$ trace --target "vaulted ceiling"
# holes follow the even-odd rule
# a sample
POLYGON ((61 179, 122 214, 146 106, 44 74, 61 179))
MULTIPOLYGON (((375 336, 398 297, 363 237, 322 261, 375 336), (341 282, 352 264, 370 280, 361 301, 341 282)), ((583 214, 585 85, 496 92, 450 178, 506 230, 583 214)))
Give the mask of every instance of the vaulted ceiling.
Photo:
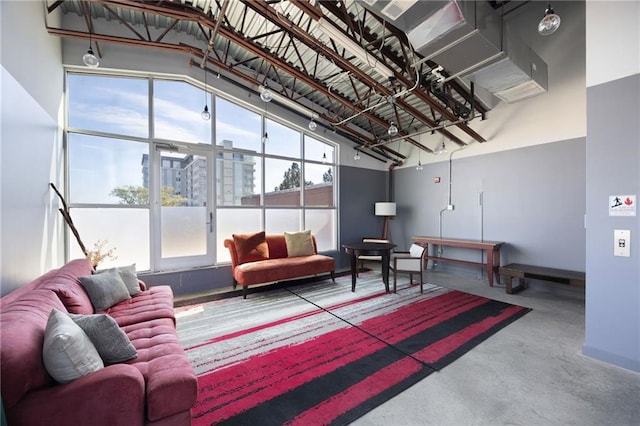
MULTIPOLYGON (((405 32, 397 28, 366 6, 374 0, 315 1, 303 0, 175 0, 141 1, 129 0, 61 1, 45 0, 47 14, 59 12, 70 17, 82 17, 82 28, 65 24, 64 15, 60 26, 51 25, 52 18, 46 20, 48 33, 62 37, 90 39, 98 56, 102 55, 102 46, 112 43, 184 53, 186 66, 199 66, 211 73, 218 73, 256 93, 266 86, 275 94, 275 101, 315 118, 318 123, 352 140, 362 152, 380 160, 401 164, 405 158, 394 142, 401 141, 428 152, 433 150, 419 142, 418 134, 437 131, 459 146, 472 142, 486 142, 472 127, 474 119, 484 119, 488 108, 474 93, 474 86, 450 74, 436 63, 413 50, 405 32), (398 128, 397 136, 388 130, 393 126, 398 128), (350 47, 345 39, 350 39, 357 47, 350 47), (360 48, 365 54, 353 53, 360 48)), ((488 2, 496 10, 509 2, 488 2)))

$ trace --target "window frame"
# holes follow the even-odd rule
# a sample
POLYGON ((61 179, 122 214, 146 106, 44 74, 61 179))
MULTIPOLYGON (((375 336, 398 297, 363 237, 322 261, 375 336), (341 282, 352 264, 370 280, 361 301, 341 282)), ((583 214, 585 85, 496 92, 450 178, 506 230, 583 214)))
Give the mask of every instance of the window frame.
MULTIPOLYGON (((214 237, 213 254, 206 267, 214 267, 231 263, 220 252, 221 242, 229 236, 220 235, 218 231, 217 215, 219 210, 238 209, 258 209, 260 220, 260 231, 265 229, 267 211, 295 209, 299 211, 299 230, 306 229, 305 222, 308 210, 333 210, 333 246, 326 251, 337 251, 339 228, 339 144, 329 140, 317 132, 311 132, 305 127, 273 114, 266 106, 262 108, 241 100, 210 86, 205 87, 202 83, 186 75, 169 75, 163 74, 79 69, 74 67, 65 67, 64 118, 63 133, 65 193, 69 194, 70 183, 69 168, 69 134, 79 134, 147 143, 149 156, 149 205, 104 204, 86 203, 69 203, 69 208, 148 209, 149 225, 149 273, 160 271, 157 253, 159 249, 159 220, 151 204, 159 199, 156 186, 159 177, 155 175, 156 163, 162 160, 151 154, 160 146, 174 145, 190 150, 209 150, 211 160, 211 175, 208 179, 210 198, 214 220, 213 229, 214 237), (131 78, 146 79, 148 86, 148 138, 77 128, 69 126, 70 101, 69 96, 69 75, 131 78), (212 116, 210 121, 211 143, 192 143, 158 138, 155 133, 154 84, 155 80, 183 82, 202 90, 206 90, 212 116), (268 119, 298 133, 300 156, 294 157, 265 153, 264 143, 260 142, 260 152, 255 152, 240 148, 230 149, 219 146, 216 137, 217 119, 216 102, 218 98, 259 116, 263 133, 268 119), (217 161, 219 153, 230 153, 233 159, 238 154, 252 154, 260 164, 260 187, 253 190, 260 198, 259 206, 235 205, 222 205, 218 203, 217 161), (265 201, 267 171, 265 165, 269 159, 285 160, 300 163, 300 194, 299 205, 268 205, 265 201), (333 181, 331 188, 333 202, 331 206, 305 205, 305 170, 307 164, 331 167, 333 175, 333 181), (307 158, 305 140, 307 136, 332 148, 333 156, 327 160, 307 158)), ((68 260, 71 244, 76 244, 69 236, 69 231, 65 227, 65 256, 68 260)))

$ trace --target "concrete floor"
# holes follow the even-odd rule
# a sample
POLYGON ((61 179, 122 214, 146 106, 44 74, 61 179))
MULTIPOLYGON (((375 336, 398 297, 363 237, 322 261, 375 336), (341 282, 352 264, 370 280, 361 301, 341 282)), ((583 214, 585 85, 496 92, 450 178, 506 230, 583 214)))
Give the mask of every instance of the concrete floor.
POLYGON ((514 295, 506 294, 503 284, 490 288, 486 280, 467 278, 442 272, 428 272, 424 281, 430 283, 532 308, 532 312, 503 329, 439 372, 433 374, 404 392, 373 410, 353 423, 357 426, 444 425, 617 425, 640 425, 640 374, 604 363, 582 355, 581 350, 584 339, 584 291, 535 281, 526 290, 514 295))

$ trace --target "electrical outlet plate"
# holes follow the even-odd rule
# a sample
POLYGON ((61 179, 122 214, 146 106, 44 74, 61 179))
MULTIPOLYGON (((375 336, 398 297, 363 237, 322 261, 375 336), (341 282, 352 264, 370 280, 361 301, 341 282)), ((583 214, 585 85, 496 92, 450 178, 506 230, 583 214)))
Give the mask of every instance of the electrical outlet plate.
POLYGON ((630 230, 614 230, 614 256, 630 257, 630 230))

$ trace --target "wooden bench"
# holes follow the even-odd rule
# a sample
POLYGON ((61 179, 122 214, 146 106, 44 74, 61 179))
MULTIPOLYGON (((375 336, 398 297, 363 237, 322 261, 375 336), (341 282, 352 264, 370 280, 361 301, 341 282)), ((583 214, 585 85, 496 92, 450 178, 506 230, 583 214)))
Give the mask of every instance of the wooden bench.
POLYGON ((569 285, 574 287, 585 288, 585 273, 581 272, 559 269, 536 266, 523 264, 514 263, 499 268, 499 275, 505 278, 506 284, 506 293, 511 294, 514 292, 519 291, 525 288, 525 278, 554 282, 569 285), (519 285, 516 287, 512 287, 512 278, 519 278, 519 285))

